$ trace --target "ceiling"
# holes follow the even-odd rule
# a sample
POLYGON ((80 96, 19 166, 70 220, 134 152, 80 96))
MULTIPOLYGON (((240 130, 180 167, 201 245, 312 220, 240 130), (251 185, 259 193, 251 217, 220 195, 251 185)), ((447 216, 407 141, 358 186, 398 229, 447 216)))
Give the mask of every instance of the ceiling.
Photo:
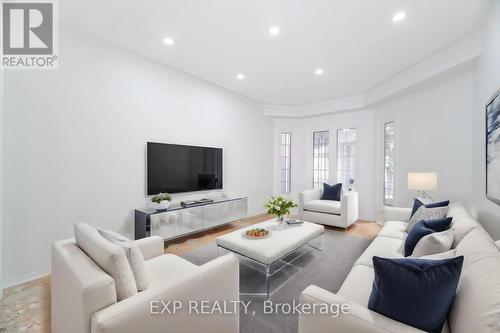
POLYGON ((266 104, 300 105, 360 94, 377 85, 477 28, 483 1, 476 0, 176 0, 65 0, 59 2, 60 16, 65 23, 122 47, 151 58, 266 104), (392 21, 393 15, 400 11, 406 12, 406 19, 396 23, 392 21), (280 32, 275 36, 269 36, 270 26, 279 26, 280 32), (168 46, 162 40, 167 37, 172 38, 175 44, 168 46), (235 77, 242 72, 246 78, 240 81, 235 77), (314 75, 318 67, 325 72, 321 75, 314 75))

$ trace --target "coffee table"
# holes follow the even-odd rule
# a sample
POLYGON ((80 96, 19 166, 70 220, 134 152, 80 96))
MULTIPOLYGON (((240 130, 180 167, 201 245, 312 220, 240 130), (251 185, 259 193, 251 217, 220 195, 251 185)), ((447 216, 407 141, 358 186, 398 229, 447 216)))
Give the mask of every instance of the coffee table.
POLYGON ((318 224, 307 222, 300 224, 279 226, 275 220, 271 220, 249 226, 227 234, 220 236, 216 239, 217 247, 227 250, 263 266, 265 270, 261 272, 266 275, 266 293, 256 293, 251 295, 265 295, 268 299, 270 296, 270 277, 282 269, 300 257, 299 256, 288 262, 282 260, 284 258, 301 247, 306 245, 314 249, 321 250, 324 226, 318 224), (244 236, 244 231, 255 228, 264 228, 270 231, 270 236, 260 239, 249 239, 244 236), (277 270, 271 273, 271 265, 278 262, 284 265, 277 270), (312 241, 320 238, 320 246, 312 245, 312 241))

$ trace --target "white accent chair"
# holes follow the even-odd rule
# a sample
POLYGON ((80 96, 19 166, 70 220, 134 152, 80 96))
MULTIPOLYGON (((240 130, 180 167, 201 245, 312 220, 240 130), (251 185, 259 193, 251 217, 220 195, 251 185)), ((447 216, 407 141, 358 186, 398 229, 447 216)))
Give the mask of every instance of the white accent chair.
POLYGON ((326 200, 320 200, 322 193, 322 189, 312 189, 299 193, 298 204, 299 218, 306 221, 332 226, 344 228, 348 228, 352 224, 358 220, 358 193, 354 191, 343 192, 340 201, 326 200))
MULTIPOLYGON (((164 253, 164 243, 161 237, 155 236, 135 241, 144 256, 149 284, 147 289, 118 302, 113 278, 107 274, 71 239, 55 242, 52 247, 52 333, 130 333, 145 332, 154 333, 175 332, 198 332, 231 333, 239 331, 239 313, 206 315, 189 314, 187 302, 191 300, 224 301, 239 301, 239 266, 237 258, 231 254, 220 257, 200 266, 191 263, 175 255, 164 253), (170 301, 183 301, 183 309, 174 314, 151 314, 151 301, 170 301)), ((159 310, 163 309, 160 303, 159 310)))
MULTIPOLYGON (((303 306, 307 303, 312 308, 317 304, 337 305, 350 304, 350 312, 336 317, 329 314, 298 314, 298 333, 323 333, 327 332, 344 333, 356 332, 361 333, 423 333, 423 331, 368 309, 368 305, 374 277, 372 258, 378 256, 389 258, 403 258, 400 250, 407 234, 406 229, 411 210, 410 208, 398 208, 386 207, 385 212, 385 223, 378 235, 356 262, 336 294, 313 285, 308 286, 300 295, 300 302, 303 306)), ((452 203, 447 216, 453 218, 452 227, 455 232, 454 248, 457 256, 464 255, 464 262, 457 292, 443 329, 443 333, 500 332, 500 253, 489 235, 477 221, 473 219, 460 203, 452 203)))

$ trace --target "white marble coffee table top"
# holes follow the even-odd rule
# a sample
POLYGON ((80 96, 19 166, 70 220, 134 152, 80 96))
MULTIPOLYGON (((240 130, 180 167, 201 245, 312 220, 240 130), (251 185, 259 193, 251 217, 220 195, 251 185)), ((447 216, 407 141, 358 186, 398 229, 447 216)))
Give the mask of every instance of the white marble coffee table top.
POLYGON ((324 225, 307 222, 301 224, 291 225, 284 224, 284 227, 279 227, 275 220, 271 220, 252 225, 221 236, 216 239, 217 245, 264 264, 268 265, 312 240, 322 234, 324 230, 324 225), (270 236, 262 239, 249 239, 244 236, 244 231, 255 228, 264 228, 270 231, 270 236))

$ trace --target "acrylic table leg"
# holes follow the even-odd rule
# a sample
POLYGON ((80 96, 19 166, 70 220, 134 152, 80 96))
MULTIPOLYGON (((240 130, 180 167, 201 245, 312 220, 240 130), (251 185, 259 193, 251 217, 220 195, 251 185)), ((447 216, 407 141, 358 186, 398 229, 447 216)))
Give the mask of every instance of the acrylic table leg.
POLYGON ((266 290, 267 298, 269 301, 270 291, 270 265, 266 265, 266 290))

